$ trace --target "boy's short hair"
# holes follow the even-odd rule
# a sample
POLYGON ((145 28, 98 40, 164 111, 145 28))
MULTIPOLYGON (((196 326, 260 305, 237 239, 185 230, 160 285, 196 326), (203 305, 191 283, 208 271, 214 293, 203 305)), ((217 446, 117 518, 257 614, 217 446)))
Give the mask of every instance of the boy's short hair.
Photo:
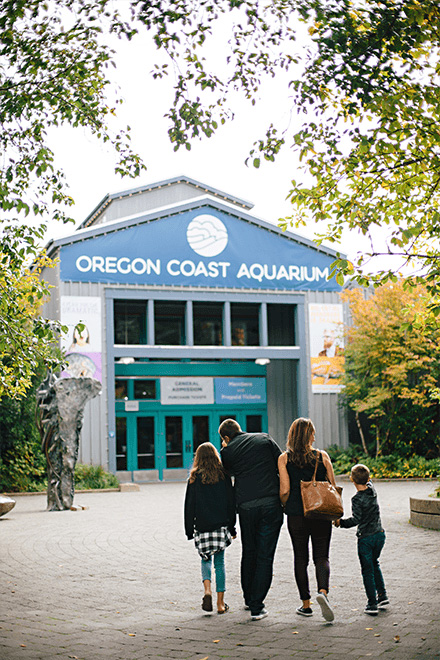
POLYGON ((365 485, 369 480, 370 476, 370 472, 368 467, 363 464, 358 464, 353 466, 351 470, 351 476, 354 483, 361 485, 365 485))

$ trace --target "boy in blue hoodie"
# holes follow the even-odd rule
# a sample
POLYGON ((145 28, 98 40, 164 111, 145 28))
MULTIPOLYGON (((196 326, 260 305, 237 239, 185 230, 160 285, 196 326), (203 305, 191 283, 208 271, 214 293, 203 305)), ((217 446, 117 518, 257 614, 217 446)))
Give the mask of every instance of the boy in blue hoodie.
POLYGON ((362 464, 357 464, 352 468, 350 477, 356 488, 357 492, 352 499, 352 517, 335 521, 335 527, 348 528, 358 526, 357 532, 358 544, 358 553, 364 585, 368 601, 364 613, 371 615, 377 615, 379 609, 385 609, 389 602, 382 573, 379 563, 379 557, 385 542, 385 533, 382 527, 379 506, 375 489, 370 480, 369 468, 362 464))

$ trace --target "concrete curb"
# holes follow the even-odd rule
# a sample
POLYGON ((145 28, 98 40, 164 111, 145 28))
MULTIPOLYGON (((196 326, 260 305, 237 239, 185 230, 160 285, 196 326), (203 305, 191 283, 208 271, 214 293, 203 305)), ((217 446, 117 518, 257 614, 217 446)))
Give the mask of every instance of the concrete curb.
POLYGON ((414 498, 410 497, 410 521, 413 525, 430 529, 440 530, 440 498, 432 498, 426 499, 414 498))

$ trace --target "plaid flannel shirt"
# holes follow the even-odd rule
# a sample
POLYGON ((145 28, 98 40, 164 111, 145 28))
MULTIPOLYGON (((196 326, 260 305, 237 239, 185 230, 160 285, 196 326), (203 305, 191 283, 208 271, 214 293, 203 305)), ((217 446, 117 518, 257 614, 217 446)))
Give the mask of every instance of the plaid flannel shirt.
POLYGON ((197 550, 202 559, 207 560, 214 554, 225 549, 227 547, 232 543, 232 537, 228 528, 225 526, 213 531, 201 532, 194 530, 194 541, 197 550))

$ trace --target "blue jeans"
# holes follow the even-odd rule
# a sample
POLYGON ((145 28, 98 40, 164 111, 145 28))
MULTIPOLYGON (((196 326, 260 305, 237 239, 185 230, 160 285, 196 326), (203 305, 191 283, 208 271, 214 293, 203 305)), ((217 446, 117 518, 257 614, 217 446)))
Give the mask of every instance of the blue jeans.
POLYGON ((225 592, 225 563, 224 559, 225 551, 221 550, 208 558, 207 560, 201 559, 201 567, 202 581, 207 580, 211 581, 212 563, 212 557, 214 561, 214 565, 216 582, 216 592, 225 592))
POLYGON ((238 507, 242 546, 241 571, 241 582, 245 602, 250 608, 252 615, 260 613, 264 606, 264 600, 269 590, 272 580, 274 556, 283 519, 283 512, 279 501, 268 502, 247 507, 246 503, 238 507))
POLYGON ((386 597, 386 590, 382 574, 379 563, 379 557, 384 546, 385 540, 385 531, 380 531, 375 534, 369 535, 358 539, 358 553, 364 585, 369 605, 376 607, 378 602, 386 597))

